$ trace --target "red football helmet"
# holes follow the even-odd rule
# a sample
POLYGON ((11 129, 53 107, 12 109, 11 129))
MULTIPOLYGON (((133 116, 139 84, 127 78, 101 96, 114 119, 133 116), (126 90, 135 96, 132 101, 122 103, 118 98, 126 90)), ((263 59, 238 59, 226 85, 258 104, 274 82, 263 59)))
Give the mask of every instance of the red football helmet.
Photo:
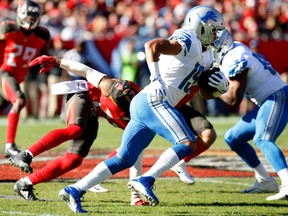
POLYGON ((38 25, 40 21, 41 12, 40 5, 34 1, 28 0, 21 3, 20 3, 17 9, 17 12, 16 21, 19 26, 25 30, 29 31, 35 29, 38 25))
POLYGON ((102 109, 104 105, 110 111, 110 115, 115 119, 122 119, 128 121, 130 120, 130 113, 129 111, 130 103, 133 98, 140 90, 140 88, 134 83, 130 81, 118 79, 115 79, 115 83, 111 86, 108 97, 101 97, 100 102, 102 107, 102 109))

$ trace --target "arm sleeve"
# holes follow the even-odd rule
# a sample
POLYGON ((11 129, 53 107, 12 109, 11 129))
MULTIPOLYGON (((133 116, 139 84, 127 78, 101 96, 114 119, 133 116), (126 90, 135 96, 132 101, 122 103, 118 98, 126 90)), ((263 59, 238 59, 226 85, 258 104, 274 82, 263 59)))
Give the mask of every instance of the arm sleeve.
POLYGON ((100 72, 85 65, 81 63, 75 61, 64 59, 62 59, 60 65, 60 67, 68 71, 70 71, 76 74, 86 78, 88 82, 89 82, 95 86, 96 87, 97 87, 102 78, 107 75, 100 72))

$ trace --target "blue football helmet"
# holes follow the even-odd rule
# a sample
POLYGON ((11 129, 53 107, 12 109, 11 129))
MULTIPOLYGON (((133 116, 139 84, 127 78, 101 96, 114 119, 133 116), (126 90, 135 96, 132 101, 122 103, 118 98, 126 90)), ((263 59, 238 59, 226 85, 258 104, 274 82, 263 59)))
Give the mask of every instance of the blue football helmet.
POLYGON ((226 29, 224 29, 217 32, 217 37, 214 43, 214 57, 217 63, 220 64, 224 56, 233 46, 234 40, 232 34, 226 29))
POLYGON ((184 26, 187 26, 191 28, 195 31, 197 36, 203 45, 203 46, 207 47, 214 44, 215 36, 214 38, 213 33, 215 33, 219 30, 224 29, 224 21, 222 16, 217 10, 212 7, 208 6, 196 6, 189 10, 184 20, 184 26))

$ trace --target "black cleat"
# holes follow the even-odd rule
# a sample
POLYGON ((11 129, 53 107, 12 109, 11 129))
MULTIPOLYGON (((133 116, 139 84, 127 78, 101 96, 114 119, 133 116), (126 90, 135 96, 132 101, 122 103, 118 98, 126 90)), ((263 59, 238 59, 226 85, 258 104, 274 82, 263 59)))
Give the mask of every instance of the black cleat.
POLYGON ((15 155, 19 153, 20 151, 17 147, 15 143, 9 143, 7 144, 6 144, 4 149, 3 156, 7 158, 13 155, 15 155))
POLYGON ((32 185, 29 185, 25 182, 20 179, 21 180, 18 180, 14 186, 14 192, 18 194, 18 195, 22 197, 26 200, 30 200, 33 201, 37 199, 34 194, 33 191, 34 190, 32 185))
POLYGON ((20 170, 24 172, 29 174, 33 172, 32 166, 31 168, 30 165, 32 161, 32 156, 28 153, 25 151, 21 151, 21 152, 15 155, 13 155, 8 159, 10 162, 10 163, 12 166, 20 168, 20 170))

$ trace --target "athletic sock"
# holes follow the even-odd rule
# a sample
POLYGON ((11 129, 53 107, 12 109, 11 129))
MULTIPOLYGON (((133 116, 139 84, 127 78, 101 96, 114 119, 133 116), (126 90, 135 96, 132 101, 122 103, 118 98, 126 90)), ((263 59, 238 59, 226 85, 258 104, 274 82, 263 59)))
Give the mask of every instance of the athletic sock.
POLYGON ((61 129, 56 129, 49 132, 45 135, 33 145, 32 146, 28 148, 28 150, 34 157, 46 151, 56 147, 66 141, 75 139, 81 135, 83 131, 81 127, 77 125, 73 124, 69 125, 65 128, 61 129))
POLYGON ((49 162, 46 166, 39 170, 34 173, 33 173, 28 176, 33 185, 44 182, 50 181, 66 173, 71 170, 72 170, 81 165, 82 161, 83 161, 83 157, 77 154, 67 153, 62 157, 58 158, 49 162))
POLYGON ((264 180, 267 181, 270 179, 271 179, 271 177, 264 167, 263 166, 261 162, 257 167, 253 168, 253 171, 254 169, 256 179, 260 179, 259 178, 264 180))
POLYGON ((196 147, 195 151, 194 151, 189 155, 183 158, 185 159, 182 159, 186 162, 188 162, 193 158, 194 158, 199 155, 203 152, 207 150, 210 147, 205 146, 202 142, 197 141, 196 143, 196 147))
POLYGON ((143 176, 151 176, 155 178, 155 179, 161 175, 163 173, 172 167, 176 164, 186 156, 192 153, 192 149, 188 146, 184 144, 180 143, 180 144, 175 145, 171 148, 168 149, 162 153, 156 162, 143 176))
POLYGON ((109 169, 104 162, 101 162, 88 174, 80 180, 73 185, 75 187, 81 190, 86 191, 93 186, 101 183, 105 180, 113 176, 109 169))
POLYGON ((155 178, 155 179, 158 177, 167 170, 179 162, 179 159, 175 151, 171 148, 168 149, 162 153, 156 162, 143 176, 151 176, 155 178))
POLYGON ((288 168, 285 168, 277 172, 278 175, 281 181, 281 184, 284 185, 288 185, 288 168))
POLYGON ((26 177, 25 177, 22 179, 20 180, 22 181, 29 185, 33 185, 33 183, 31 181, 28 176, 26 177))
POLYGON ((18 125, 19 119, 19 114, 15 113, 8 113, 7 120, 7 124, 6 139, 6 143, 13 143, 11 144, 15 143, 15 138, 18 125))
POLYGON ((142 165, 143 155, 143 151, 138 157, 137 161, 135 163, 131 168, 130 166, 129 173, 129 178, 132 179, 136 178, 136 177, 141 175, 142 173, 142 165))

